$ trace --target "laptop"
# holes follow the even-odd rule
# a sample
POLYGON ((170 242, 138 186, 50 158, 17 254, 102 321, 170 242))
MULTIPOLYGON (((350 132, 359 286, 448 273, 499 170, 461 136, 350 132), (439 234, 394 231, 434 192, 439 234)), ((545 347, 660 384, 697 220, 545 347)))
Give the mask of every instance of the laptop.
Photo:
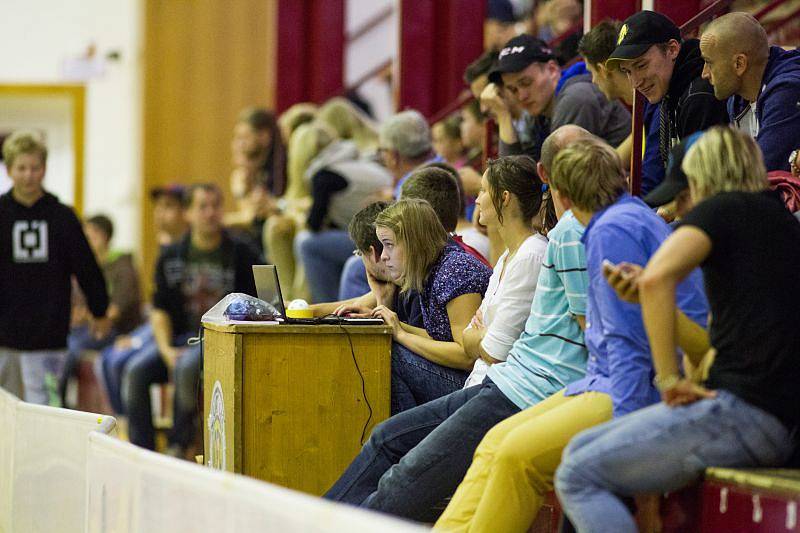
POLYGON ((332 315, 323 317, 309 318, 287 318, 276 265, 253 265, 252 269, 258 298, 274 306, 280 314, 282 323, 293 324, 336 324, 359 325, 381 325, 385 323, 379 318, 358 318, 340 317, 332 315))

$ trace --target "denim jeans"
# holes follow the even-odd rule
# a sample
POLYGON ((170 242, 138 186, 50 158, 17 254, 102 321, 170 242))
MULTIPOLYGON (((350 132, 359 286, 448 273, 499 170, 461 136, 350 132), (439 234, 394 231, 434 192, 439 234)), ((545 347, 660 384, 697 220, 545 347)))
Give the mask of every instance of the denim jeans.
POLYGON ((101 362, 103 379, 110 402, 116 414, 126 414, 121 395, 121 385, 124 368, 131 359, 142 351, 147 350, 152 351, 157 350, 151 324, 147 323, 140 326, 128 335, 131 343, 130 347, 123 349, 118 349, 113 346, 106 347, 101 354, 101 362))
POLYGON ((88 350, 102 350, 112 344, 118 332, 113 328, 107 335, 97 340, 92 334, 88 326, 80 326, 71 329, 67 339, 68 353, 67 359, 59 383, 59 391, 62 403, 65 405, 65 396, 67 384, 70 377, 75 373, 83 351, 88 350))
MULTIPOLYGON (((154 449, 155 444, 154 428, 152 422, 152 409, 149 390, 151 384, 168 382, 169 374, 168 369, 162 359, 157 347, 153 344, 145 346, 131 359, 123 374, 122 396, 124 405, 129 417, 129 438, 132 443, 148 449, 154 449)), ((202 352, 201 345, 185 346, 186 341, 190 335, 182 335, 174 339, 174 345, 185 351, 178 359, 174 371, 175 392, 173 402, 173 427, 168 438, 170 443, 186 448, 194 440, 198 412, 197 397, 202 367, 202 352)))
POLYGON ((342 273, 340 281, 338 300, 340 301, 349 299, 359 297, 370 292, 371 289, 367 280, 366 269, 362 259, 352 255, 345 263, 342 273))
POLYGON ((716 398, 703 400, 681 407, 669 407, 663 402, 583 432, 576 436, 568 446, 556 474, 556 490, 565 512, 579 532, 637 532, 633 517, 621 498, 643 493, 675 491, 699 479, 707 467, 767 467, 781 465, 791 454, 795 443, 792 434, 777 418, 724 390, 718 390, 716 398))
POLYGON ((391 411, 393 415, 436 399, 456 391, 463 387, 469 372, 442 366, 432 362, 406 348, 398 343, 393 342, 391 357, 391 411))
POLYGON ((336 301, 339 293, 339 282, 346 260, 353 255, 354 245, 345 230, 332 229, 314 233, 305 230, 295 237, 296 256, 300 258, 304 266, 313 301, 316 303, 336 301))
POLYGON ((474 452, 484 435, 497 423, 519 412, 519 408, 505 397, 491 380, 487 379, 482 385, 460 390, 438 399, 393 416, 377 426, 357 457, 324 498, 361 506, 410 519, 422 521, 434 521, 440 512, 434 508, 453 493, 469 467, 474 452))

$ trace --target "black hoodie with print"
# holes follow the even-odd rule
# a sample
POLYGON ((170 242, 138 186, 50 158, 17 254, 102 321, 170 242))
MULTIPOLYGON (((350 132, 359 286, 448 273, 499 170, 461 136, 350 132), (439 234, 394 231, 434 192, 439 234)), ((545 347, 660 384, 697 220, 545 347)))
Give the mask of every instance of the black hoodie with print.
POLYGON ((709 81, 702 78, 704 62, 701 56, 698 39, 690 39, 683 42, 677 58, 667 93, 661 101, 660 144, 660 151, 665 167, 668 159, 670 148, 686 137, 697 131, 702 131, 719 124, 729 123, 726 100, 721 101, 716 99, 713 88, 709 81))
POLYGON ((70 207, 60 203, 54 195, 46 193, 30 207, 19 204, 9 192, 0 197, 0 346, 24 351, 64 349, 70 325, 71 301, 71 276, 75 276, 85 296, 90 311, 97 318, 105 315, 109 300, 103 275, 87 242, 80 222, 70 207))

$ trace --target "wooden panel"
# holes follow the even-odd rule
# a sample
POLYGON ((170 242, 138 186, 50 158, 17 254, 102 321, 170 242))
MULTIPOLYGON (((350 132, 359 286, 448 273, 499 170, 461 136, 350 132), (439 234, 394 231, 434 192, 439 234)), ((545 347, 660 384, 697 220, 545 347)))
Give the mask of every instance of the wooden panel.
POLYGON ((202 422, 204 431, 204 464, 220 468, 223 463, 219 461, 221 444, 224 443, 224 470, 241 473, 243 451, 242 444, 242 335, 206 330, 204 334, 204 405, 202 422), (220 417, 217 409, 212 409, 212 400, 216 394, 223 406, 224 417, 220 417), (215 443, 211 442, 212 432, 222 437, 215 443))
POLYGON ((145 5, 144 172, 142 199, 142 244, 146 291, 148 295, 157 251, 148 191, 153 187, 175 181, 191 182, 204 181, 217 182, 223 189, 229 202, 228 179, 230 171, 230 142, 233 125, 239 111, 250 104, 273 107, 276 39, 275 22, 276 0, 238 0, 226 2, 211 0, 147 0, 145 5))
MULTIPOLYGON (((268 335, 244 334, 244 409, 243 444, 245 452, 243 467, 244 474, 316 495, 322 495, 341 474, 361 448, 362 431, 368 416, 368 409, 363 397, 361 381, 354 362, 347 336, 340 332, 313 334, 277 333, 268 335)), ((386 334, 351 334, 355 358, 365 383, 365 391, 374 412, 364 435, 368 436, 372 427, 390 415, 390 358, 391 336, 386 334)))

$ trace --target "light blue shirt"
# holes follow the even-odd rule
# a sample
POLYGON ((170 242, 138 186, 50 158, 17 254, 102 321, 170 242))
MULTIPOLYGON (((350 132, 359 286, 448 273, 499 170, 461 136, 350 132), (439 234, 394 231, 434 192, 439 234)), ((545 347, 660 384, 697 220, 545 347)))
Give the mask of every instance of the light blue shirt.
POLYGON ((583 333, 574 315, 586 315, 587 276, 584 246, 581 240, 584 229, 569 210, 548 235, 549 242, 539 276, 530 314, 523 333, 512 345, 506 362, 491 365, 488 375, 506 397, 521 409, 529 407, 545 399, 570 383, 584 376, 587 356, 583 333))

